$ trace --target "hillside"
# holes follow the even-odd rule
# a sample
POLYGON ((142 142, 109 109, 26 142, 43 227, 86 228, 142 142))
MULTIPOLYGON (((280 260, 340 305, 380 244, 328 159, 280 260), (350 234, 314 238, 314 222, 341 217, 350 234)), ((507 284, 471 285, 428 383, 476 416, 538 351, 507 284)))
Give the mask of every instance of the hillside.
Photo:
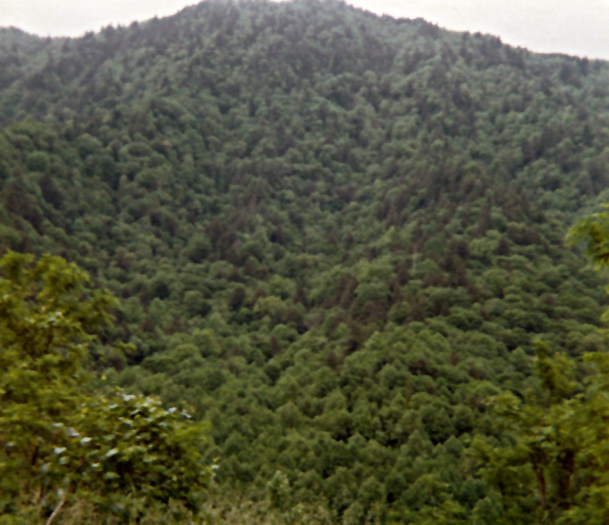
POLYGON ((233 502, 261 500, 279 484, 282 496, 271 501, 284 513, 298 505, 326 508, 336 522, 415 522, 452 512, 451 522, 489 523, 502 512, 470 447, 476 435, 500 444, 508 438, 496 425, 487 399, 504 390, 520 395, 537 385, 532 366, 537 338, 573 358, 605 347, 597 328, 607 303, 603 278, 586 266, 583 256, 564 245, 565 234, 575 220, 609 199, 609 65, 604 62, 534 54, 507 46, 494 37, 447 32, 425 22, 378 17, 335 1, 237 2, 211 0, 166 18, 71 39, 43 39, 12 29, 0 29, 0 250, 59 254, 78 264, 122 300, 115 327, 107 332, 90 365, 115 384, 174 403, 185 402, 213 426, 207 458, 218 462, 218 498, 233 502), (125 357, 104 346, 119 340, 133 343, 135 350, 125 357))

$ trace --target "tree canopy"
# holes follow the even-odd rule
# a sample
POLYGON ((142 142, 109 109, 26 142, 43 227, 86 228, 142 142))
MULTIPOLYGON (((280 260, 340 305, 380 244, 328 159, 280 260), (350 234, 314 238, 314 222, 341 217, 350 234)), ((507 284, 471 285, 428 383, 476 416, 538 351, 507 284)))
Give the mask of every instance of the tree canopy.
MULTIPOLYGON (((370 523, 476 523, 498 514, 517 521, 528 512, 537 519, 567 519, 568 507, 554 508, 561 494, 576 502, 600 482, 587 475, 582 452, 591 449, 573 433, 592 412, 592 377, 603 378, 603 367, 582 358, 606 350, 602 316, 607 307, 606 275, 583 263, 581 245, 564 245, 568 228, 609 200, 609 67, 606 62, 555 55, 537 55, 485 35, 445 31, 424 21, 379 17, 336 1, 261 2, 209 0, 172 16, 67 39, 41 38, 12 29, 0 29, 0 253, 12 251, 43 257, 21 264, 28 272, 61 256, 90 274, 90 289, 108 289, 117 299, 114 321, 102 327, 110 301, 104 293, 64 291, 58 306, 39 312, 36 299, 44 279, 13 304, 24 311, 13 322, 28 337, 21 341, 9 324, 2 325, 8 352, 36 354, 19 366, 10 358, 11 381, 54 381, 61 395, 38 393, 42 426, 56 421, 46 407, 77 417, 82 395, 93 400, 98 419, 59 421, 88 438, 105 420, 110 433, 125 433, 111 415, 128 408, 151 417, 141 395, 160 399, 156 411, 187 404, 195 422, 210 422, 202 465, 218 464, 207 510, 219 520, 370 523), (565 444, 553 425, 576 441, 571 489, 560 486, 550 461, 562 457, 565 444), (511 494, 502 490, 509 478, 524 483, 511 494), (540 446, 545 456, 532 467, 533 454, 540 446)), ((116 493, 128 492, 125 465, 139 473, 149 452, 121 447, 113 439, 89 444, 91 454, 109 454, 107 481, 88 469, 92 494, 104 483, 116 493)), ((58 466, 71 438, 50 427, 45 450, 58 466)), ((48 495, 47 516, 59 503, 55 487, 77 498, 62 469, 48 495)), ((152 486, 137 489, 162 505, 180 487, 168 481, 168 493, 151 496, 152 486)), ((586 223, 604 243, 605 220, 600 217, 586 223)), ((601 261, 605 245, 592 243, 601 261)), ((83 469, 77 457, 64 467, 83 469)), ((166 416, 182 422, 181 409, 166 416)), ((37 438, 31 433, 30 460, 37 438)))

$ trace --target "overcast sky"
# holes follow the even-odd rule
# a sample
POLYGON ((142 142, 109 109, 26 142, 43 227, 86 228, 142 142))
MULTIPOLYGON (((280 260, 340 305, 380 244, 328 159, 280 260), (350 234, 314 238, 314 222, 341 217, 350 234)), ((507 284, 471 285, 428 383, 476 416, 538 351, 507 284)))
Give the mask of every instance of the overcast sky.
MULTIPOLYGON (((559 52, 609 60, 609 0, 348 0, 352 4, 382 14, 408 18, 421 17, 450 29, 476 31, 495 34, 501 37, 504 42, 543 52, 559 52)), ((181 0, 0 0, 0 26, 12 25, 40 35, 61 35, 78 36, 89 30, 97 30, 109 24, 127 25, 134 20, 144 20, 155 16, 167 16, 197 1, 181 0)))

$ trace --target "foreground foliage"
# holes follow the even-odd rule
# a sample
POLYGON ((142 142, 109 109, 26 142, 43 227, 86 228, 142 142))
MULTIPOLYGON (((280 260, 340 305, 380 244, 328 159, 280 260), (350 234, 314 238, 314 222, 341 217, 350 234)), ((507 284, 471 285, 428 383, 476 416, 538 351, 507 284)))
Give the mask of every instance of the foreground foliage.
POLYGON ((541 345, 536 363, 540 383, 536 389, 526 392, 524 401, 512 393, 501 394, 494 401, 497 420, 501 427, 504 446, 495 446, 487 440, 478 438, 474 446, 482 463, 482 476, 491 489, 486 499, 485 506, 487 518, 494 523, 519 523, 523 522, 572 524, 605 523, 609 517, 607 462, 605 458, 609 449, 609 428, 607 424, 607 395, 609 391, 609 356, 605 353, 586 354, 585 359, 588 376, 585 385, 574 380, 575 362, 560 354, 550 356, 547 349, 541 345), (505 439, 512 444, 505 447, 505 439))
MULTIPOLYGON (((494 523, 521 523, 526 522, 568 524, 606 523, 609 519, 609 481, 607 456, 609 452, 609 407, 609 354, 606 350, 584 354, 583 360, 575 360, 560 352, 553 353, 548 346, 539 342, 534 366, 537 383, 523 393, 506 392, 495 397, 493 404, 500 430, 495 441, 477 436, 474 446, 482 466, 482 475, 490 489, 485 504, 486 518, 494 523)), ((600 270, 609 267, 607 248, 609 244, 609 213, 602 212, 583 219, 569 231, 570 243, 585 241, 590 259, 600 270)), ((608 334, 605 328, 599 332, 606 344, 608 334)))
POLYGON ((85 367, 88 349, 95 341, 95 332, 110 321, 110 307, 116 302, 105 291, 84 296, 88 279, 85 273, 59 257, 45 256, 35 263, 34 257, 10 252, 0 259, 0 514, 7 516, 50 516, 50 523, 65 504, 72 506, 81 501, 92 503, 98 514, 136 515, 150 510, 156 502, 164 506, 173 500, 183 504, 187 511, 198 511, 201 501, 200 489, 205 486, 208 474, 201 461, 203 427, 185 421, 189 416, 174 409, 165 410, 154 399, 117 392, 104 394, 96 392, 88 382, 97 382, 85 367), (131 499, 138 504, 124 506, 131 499))

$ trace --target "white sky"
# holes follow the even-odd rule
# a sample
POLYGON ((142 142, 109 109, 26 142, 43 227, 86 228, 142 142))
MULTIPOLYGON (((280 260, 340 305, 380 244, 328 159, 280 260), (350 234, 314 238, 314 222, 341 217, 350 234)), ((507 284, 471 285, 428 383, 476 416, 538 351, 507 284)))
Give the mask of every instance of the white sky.
MULTIPOLYGON (((504 42, 543 52, 559 52, 609 60, 609 0, 347 0, 352 4, 380 14, 385 13, 398 17, 421 17, 450 29, 476 31, 495 34, 501 37, 504 42)), ((78 36, 89 30, 97 30, 109 24, 127 25, 134 20, 143 20, 156 16, 168 16, 197 0, 0 0, 0 26, 12 25, 36 34, 56 36, 61 35, 78 36)))

